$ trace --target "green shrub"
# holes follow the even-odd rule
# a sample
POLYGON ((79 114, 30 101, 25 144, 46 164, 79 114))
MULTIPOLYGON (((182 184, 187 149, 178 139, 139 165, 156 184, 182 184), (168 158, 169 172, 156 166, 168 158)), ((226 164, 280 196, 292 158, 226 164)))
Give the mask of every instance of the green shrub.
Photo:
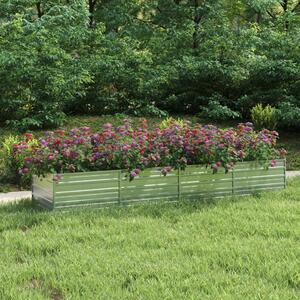
POLYGON ((283 128, 300 128, 300 107, 299 107, 292 103, 288 102, 283 102, 278 106, 277 113, 277 117, 279 122, 279 126, 283 128))
POLYGON ((259 130, 265 128, 272 130, 274 130, 277 126, 277 113, 276 108, 272 107, 273 106, 268 105, 264 107, 263 106, 262 104, 258 104, 252 108, 251 111, 251 118, 255 128, 259 130))
MULTIPOLYGON (((9 135, 11 136, 6 137, 2 143, 2 147, 0 149, 0 179, 1 177, 0 183, 4 184, 7 183, 17 184, 19 187, 26 188, 30 187, 32 177, 29 173, 25 175, 21 176, 18 174, 18 170, 24 165, 24 157, 20 156, 13 156, 13 146, 19 143, 21 139, 17 136, 9 135)), ((33 138, 28 142, 29 148, 37 144, 37 140, 33 138)))
POLYGON ((207 119, 221 121, 225 121, 227 120, 240 118, 240 114, 239 113, 232 110, 227 106, 222 104, 217 100, 211 99, 213 100, 210 100, 207 107, 202 107, 202 110, 200 114, 200 117, 207 119))
POLYGON ((172 118, 174 117, 170 117, 165 119, 160 123, 160 126, 159 124, 160 129, 164 129, 172 126, 177 125, 181 127, 185 126, 184 125, 184 120, 179 118, 177 119, 172 118))
POLYGON ((1 184, 0 182, 0 193, 7 193, 11 191, 10 186, 7 184, 1 184))

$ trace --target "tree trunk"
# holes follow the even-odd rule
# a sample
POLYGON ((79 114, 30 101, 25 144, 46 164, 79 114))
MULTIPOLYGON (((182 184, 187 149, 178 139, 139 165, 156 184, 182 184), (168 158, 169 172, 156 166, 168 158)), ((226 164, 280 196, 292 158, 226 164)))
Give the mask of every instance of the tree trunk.
POLYGON ((287 11, 288 7, 288 0, 283 0, 281 3, 282 7, 285 13, 287 11))
POLYGON ((95 26, 94 17, 95 6, 97 1, 98 0, 89 0, 88 4, 89 6, 89 15, 90 13, 89 20, 90 18, 89 23, 89 27, 92 28, 95 26))
POLYGON ((202 16, 199 14, 198 9, 200 5, 200 1, 198 0, 194 0, 194 24, 193 41, 193 47, 194 49, 198 48, 199 44, 198 43, 198 36, 200 25, 200 21, 201 23, 202 16))
POLYGON ((261 12, 256 12, 256 21, 259 25, 261 22, 262 16, 261 12))
MULTIPOLYGON (((283 9, 283 10, 285 14, 288 10, 288 0, 283 0, 281 3, 281 5, 283 9)), ((285 30, 288 30, 289 28, 289 23, 290 22, 286 21, 284 23, 285 30)))
POLYGON ((39 2, 37 2, 36 5, 37 12, 38 16, 38 18, 41 18, 43 16, 43 12, 41 7, 41 3, 39 2))

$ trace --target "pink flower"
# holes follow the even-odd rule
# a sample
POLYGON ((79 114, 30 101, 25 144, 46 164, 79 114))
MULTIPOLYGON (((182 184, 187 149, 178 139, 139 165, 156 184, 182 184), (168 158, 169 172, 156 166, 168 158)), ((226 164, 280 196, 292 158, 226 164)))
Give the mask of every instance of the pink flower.
POLYGON ((137 168, 133 171, 138 175, 139 173, 140 175, 141 170, 137 168))
POLYGON ((33 134, 29 133, 25 133, 24 136, 27 138, 25 139, 31 140, 33 138, 33 134))
POLYGON ((228 171, 229 170, 233 168, 233 165, 231 163, 227 163, 225 167, 228 171))
POLYGON ((111 129, 113 127, 111 123, 107 123, 103 125, 102 128, 106 130, 109 129, 111 129))
POLYGON ((90 127, 85 126, 78 128, 82 131, 89 131, 90 129, 90 127))
POLYGON ((238 155, 242 160, 245 156, 245 152, 243 151, 239 151, 238 155))
POLYGON ((287 152, 283 147, 280 151, 281 156, 284 157, 286 156, 287 152))
MULTIPOLYGON (((198 124, 194 126, 186 122, 184 127, 172 126, 162 130, 157 127, 152 130, 148 129, 144 120, 135 130, 127 119, 122 125, 114 129, 112 124, 108 123, 103 125, 103 130, 92 133, 89 127, 75 128, 68 132, 59 129, 56 133, 47 133, 45 137, 38 140, 37 145, 29 145, 29 141, 25 140, 13 146, 13 154, 15 158, 23 158, 25 166, 32 170, 38 170, 43 173, 51 172, 54 165, 58 172, 66 170, 73 172, 78 170, 83 165, 86 170, 103 170, 125 168, 132 171, 127 174, 132 178, 136 177, 144 167, 159 167, 165 176, 173 168, 184 167, 188 164, 209 164, 215 173, 223 165, 227 171, 234 166, 233 161, 253 160, 260 159, 263 155, 272 163, 271 159, 286 155, 285 149, 276 150, 277 132, 266 130, 255 132, 251 124, 240 124, 235 128, 224 130, 211 125, 202 126, 198 124)), ((20 168, 19 173, 24 175, 24 170, 20 168)))
POLYGON ((219 167, 218 166, 217 164, 213 164, 212 167, 213 170, 216 171, 217 171, 219 167))
POLYGON ((60 174, 56 174, 53 178, 53 181, 58 182, 62 179, 62 176, 60 174))
POLYGON ((28 173, 29 171, 30 170, 26 167, 24 167, 18 170, 19 175, 24 175, 28 173))
POLYGON ((74 165, 72 163, 70 166, 69 164, 68 170, 71 172, 75 172, 76 169, 74 165))
POLYGON ((130 173, 130 177, 131 181, 133 179, 137 176, 137 173, 135 171, 131 171, 130 173))

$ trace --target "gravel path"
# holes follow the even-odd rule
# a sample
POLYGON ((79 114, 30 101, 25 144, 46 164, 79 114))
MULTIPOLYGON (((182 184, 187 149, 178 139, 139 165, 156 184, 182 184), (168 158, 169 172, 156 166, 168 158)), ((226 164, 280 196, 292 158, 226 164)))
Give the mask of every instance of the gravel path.
POLYGON ((293 177, 300 176, 300 171, 287 171, 286 174, 287 178, 292 178, 293 177))
POLYGON ((14 192, 4 193, 0 193, 0 204, 9 202, 13 202, 18 201, 24 199, 31 199, 32 195, 31 191, 23 191, 19 192, 14 192))

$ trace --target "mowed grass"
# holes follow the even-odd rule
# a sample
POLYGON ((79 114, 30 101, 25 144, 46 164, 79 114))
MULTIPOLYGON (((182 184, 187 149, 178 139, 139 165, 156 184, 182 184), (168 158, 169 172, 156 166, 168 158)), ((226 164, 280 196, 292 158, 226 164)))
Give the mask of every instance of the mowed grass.
POLYGON ((280 192, 270 192, 254 196, 206 201, 146 204, 128 207, 114 207, 109 209, 72 211, 63 213, 37 211, 27 202, 11 205, 0 206, 0 299, 173 299, 300 299, 300 178, 289 183, 288 189, 280 192))

